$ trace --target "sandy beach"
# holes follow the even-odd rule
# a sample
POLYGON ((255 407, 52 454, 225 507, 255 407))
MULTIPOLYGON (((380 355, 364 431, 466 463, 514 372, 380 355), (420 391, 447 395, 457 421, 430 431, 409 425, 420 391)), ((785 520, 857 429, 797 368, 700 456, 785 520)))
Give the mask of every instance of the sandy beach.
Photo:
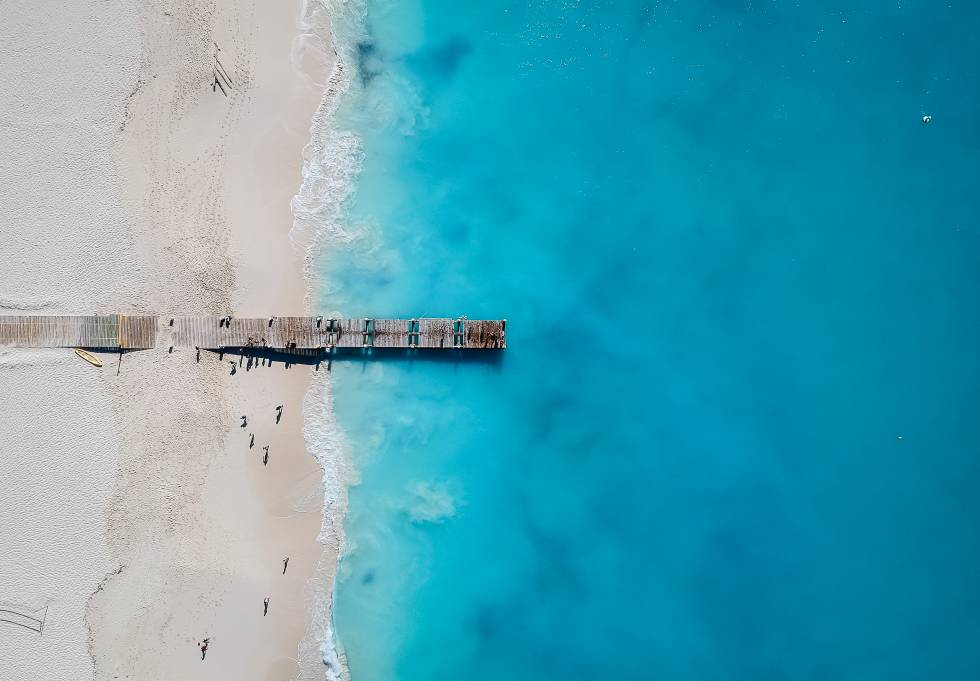
MULTIPOLYGON (((66 351, 0 349, 0 450, 5 474, 0 481, 0 608, 36 616, 44 632, 0 621, 0 677, 14 679, 321 679, 326 673, 310 613, 328 606, 340 537, 323 527, 323 471, 304 441, 304 414, 316 406, 327 381, 309 365, 249 365, 239 357, 161 347, 111 358, 98 370, 66 351), (209 638, 206 660, 198 647, 209 638)), ((302 68, 330 69, 321 39, 300 38, 302 3, 168 1, 76 3, 53 10, 43 3, 5 5, 0 35, 0 144, 6 150, 0 159, 0 313, 75 314, 112 311, 181 314, 286 315, 304 313, 311 301, 303 275, 304 252, 288 238, 293 224, 290 201, 301 185, 302 153, 321 94, 322 73, 305 73, 302 68)))

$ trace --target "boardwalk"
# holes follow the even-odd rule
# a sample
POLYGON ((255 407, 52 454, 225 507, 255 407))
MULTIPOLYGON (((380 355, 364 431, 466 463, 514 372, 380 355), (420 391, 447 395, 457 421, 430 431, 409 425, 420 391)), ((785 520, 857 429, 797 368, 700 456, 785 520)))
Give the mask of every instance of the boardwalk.
POLYGON ((337 348, 500 350, 506 347, 506 320, 475 320, 443 318, 391 319, 334 319, 319 317, 230 318, 213 316, 171 317, 112 315, 90 316, 0 316, 0 344, 24 347, 76 347, 94 349, 135 350, 157 347, 190 347, 215 350, 251 347, 282 351, 295 350, 326 350, 337 348))
POLYGON ((94 349, 148 349, 155 346, 158 324, 157 317, 116 315, 74 316, 10 316, 0 315, 0 345, 10 345, 22 347, 78 347, 94 349))

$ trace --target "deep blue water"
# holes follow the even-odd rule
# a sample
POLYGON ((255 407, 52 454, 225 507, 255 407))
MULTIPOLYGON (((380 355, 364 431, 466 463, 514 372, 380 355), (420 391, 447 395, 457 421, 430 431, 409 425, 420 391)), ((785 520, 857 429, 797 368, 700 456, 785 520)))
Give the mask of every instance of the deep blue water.
POLYGON ((335 123, 362 137, 363 169, 345 221, 362 239, 321 262, 332 291, 325 302, 349 315, 507 317, 509 346, 502 362, 348 361, 334 363, 337 417, 351 440, 362 483, 351 491, 347 555, 337 589, 335 621, 355 681, 589 679, 900 680, 980 678, 980 102, 980 6, 966 2, 732 2, 370 0, 362 32, 341 34, 356 80, 335 123))

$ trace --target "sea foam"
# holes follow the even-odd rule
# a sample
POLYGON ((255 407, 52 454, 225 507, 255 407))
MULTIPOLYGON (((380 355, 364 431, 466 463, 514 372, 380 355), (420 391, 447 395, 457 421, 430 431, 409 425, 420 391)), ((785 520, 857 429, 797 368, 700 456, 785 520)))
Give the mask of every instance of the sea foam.
MULTIPOLYGON (((304 275, 308 286, 304 306, 309 311, 316 310, 324 287, 315 268, 317 256, 325 245, 342 246, 352 240, 341 224, 342 207, 352 192, 360 167, 360 145, 356 136, 337 127, 335 117, 341 99, 350 87, 349 69, 351 41, 343 39, 363 23, 364 10, 361 2, 338 0, 307 0, 303 6, 299 23, 300 35, 293 43, 293 63, 324 89, 310 128, 310 139, 303 152, 302 183, 292 202, 294 221, 289 239, 304 253, 304 275), (309 73, 311 62, 318 68, 333 63, 324 81, 316 73, 309 73)), ((306 447, 321 466, 324 497, 322 522, 318 540, 325 549, 307 597, 311 613, 311 628, 300 647, 300 666, 303 673, 324 664, 328 681, 335 681, 349 677, 332 623, 333 584, 340 554, 344 551, 343 523, 347 507, 347 487, 355 482, 355 474, 349 462, 346 440, 334 418, 331 385, 327 372, 317 373, 304 400, 304 435, 306 447)))
POLYGON ((304 251, 304 272, 307 283, 306 308, 312 309, 316 307, 323 290, 323 284, 315 267, 317 256, 325 245, 343 246, 354 239, 343 227, 341 218, 343 206, 352 193, 361 165, 361 148, 357 136, 336 126, 336 114, 342 98, 351 86, 350 72, 352 41, 344 38, 363 20, 363 3, 341 0, 306 0, 300 27, 305 34, 319 35, 322 40, 294 44, 294 63, 303 62, 298 50, 332 49, 333 65, 311 125, 310 139, 303 151, 302 183, 292 202, 294 222, 289 238, 304 251))

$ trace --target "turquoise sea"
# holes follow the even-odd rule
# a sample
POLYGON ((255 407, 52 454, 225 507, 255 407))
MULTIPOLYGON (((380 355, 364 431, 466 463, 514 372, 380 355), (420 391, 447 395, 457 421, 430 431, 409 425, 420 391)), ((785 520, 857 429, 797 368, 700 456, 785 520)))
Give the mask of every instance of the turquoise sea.
POLYGON ((334 361, 336 411, 361 478, 352 493, 333 621, 354 681, 567 680, 903 680, 980 678, 980 29, 980 5, 966 1, 590 0, 368 0, 335 28, 353 82, 331 124, 359 136, 362 169, 343 215, 344 228, 358 239, 321 257, 326 306, 352 316, 508 318, 508 348, 499 363, 448 358, 334 361))

